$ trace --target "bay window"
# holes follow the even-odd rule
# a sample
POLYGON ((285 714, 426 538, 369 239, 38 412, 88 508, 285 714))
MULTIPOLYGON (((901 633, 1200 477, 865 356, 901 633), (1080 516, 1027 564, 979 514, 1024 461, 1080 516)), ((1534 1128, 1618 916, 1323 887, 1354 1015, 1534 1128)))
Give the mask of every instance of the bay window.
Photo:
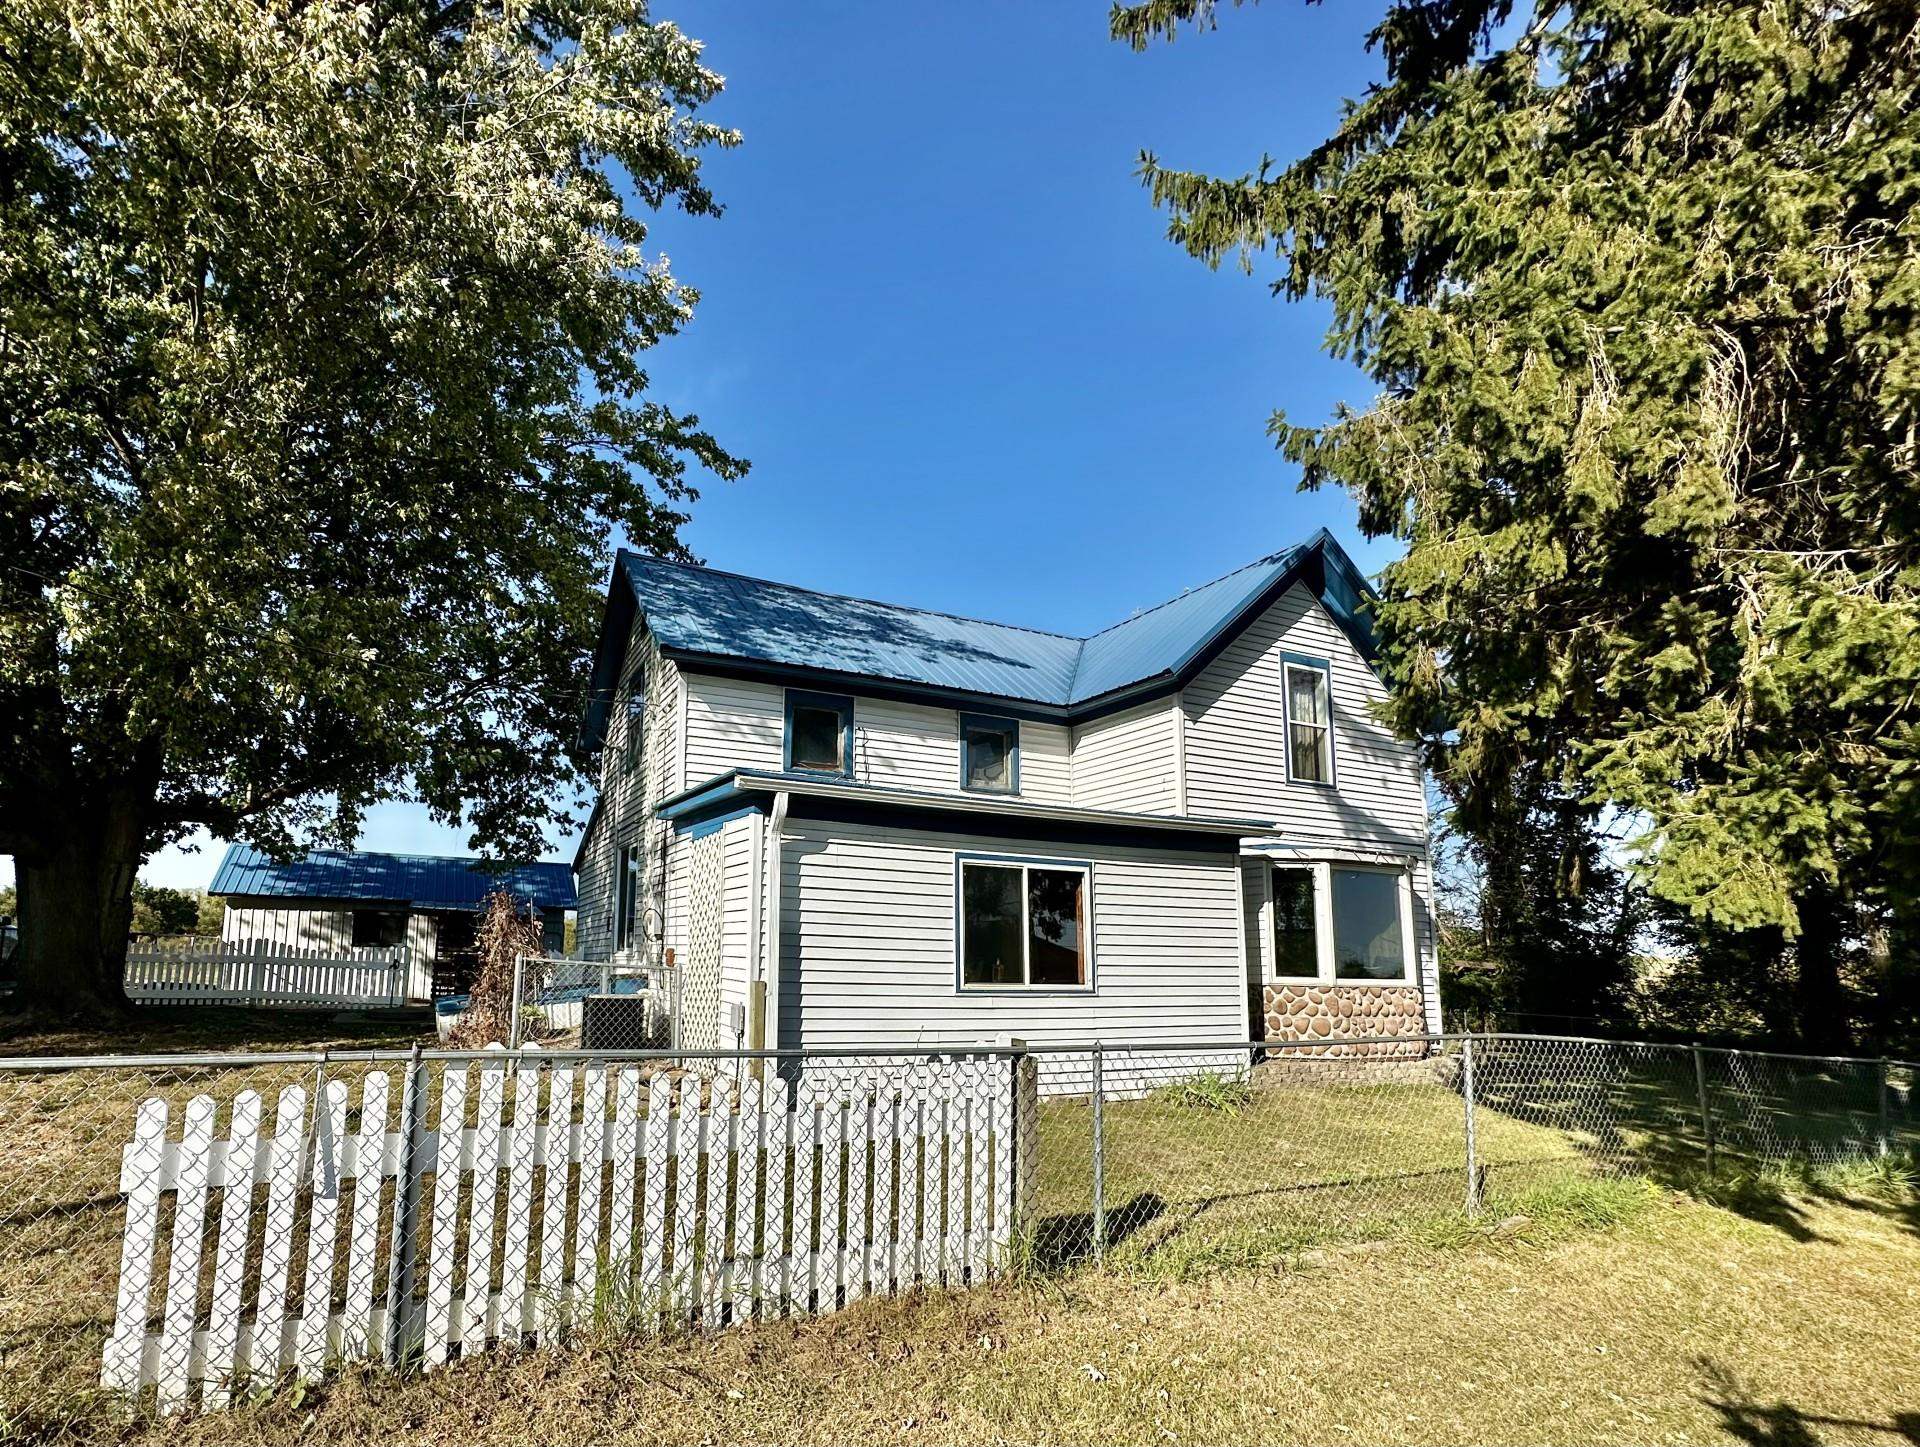
POLYGON ((1413 937, 1413 893, 1410 875, 1402 868, 1328 862, 1275 864, 1271 869, 1269 892, 1270 979, 1280 982, 1347 983, 1411 983, 1417 978, 1413 937))

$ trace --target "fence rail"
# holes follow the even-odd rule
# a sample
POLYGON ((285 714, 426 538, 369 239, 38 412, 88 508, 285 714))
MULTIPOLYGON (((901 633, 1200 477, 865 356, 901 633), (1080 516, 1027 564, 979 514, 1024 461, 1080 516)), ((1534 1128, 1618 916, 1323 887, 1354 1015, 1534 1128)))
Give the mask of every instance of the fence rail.
POLYGON ((413 952, 406 946, 349 950, 310 948, 263 940, 217 944, 143 945, 129 950, 123 981, 129 998, 140 1003, 320 1006, 373 1008, 408 1006, 413 952))
POLYGON ((866 1295, 989 1280, 1017 1259, 1041 1269, 1096 1259, 1115 1269, 1179 1269, 1257 1260, 1340 1239, 1378 1239, 1442 1218, 1526 1212, 1529 1191, 1627 1177, 1680 1181, 1707 1169, 1864 1160, 1920 1149, 1914 1065, 1528 1036, 1404 1036, 1357 1056, 1261 1042, 813 1051, 340 1051, 0 1061, 0 1421, 15 1420, 55 1384, 106 1389, 169 1409, 220 1406, 236 1389, 357 1359, 428 1368, 497 1343, 533 1345, 602 1325, 716 1327, 757 1316, 825 1312, 866 1295))

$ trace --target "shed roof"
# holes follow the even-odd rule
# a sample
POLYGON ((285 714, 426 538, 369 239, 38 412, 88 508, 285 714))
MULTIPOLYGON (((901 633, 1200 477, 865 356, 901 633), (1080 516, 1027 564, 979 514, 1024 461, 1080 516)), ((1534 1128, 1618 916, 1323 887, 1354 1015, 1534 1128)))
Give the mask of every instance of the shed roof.
POLYGON ((575 908, 577 901, 571 866, 562 862, 542 862, 500 868, 473 857, 400 854, 334 850, 311 851, 297 860, 280 864, 249 845, 231 844, 210 885, 209 893, 217 895, 403 903, 417 909, 478 910, 488 895, 500 887, 541 909, 575 908))
POLYGON ((1309 585, 1366 658, 1375 656, 1378 644, 1363 606, 1372 589, 1324 528, 1305 543, 1271 554, 1085 638, 818 591, 621 550, 617 561, 595 664, 582 740, 589 749, 600 742, 636 609, 667 656, 695 660, 730 660, 768 667, 892 681, 974 698, 1001 699, 1069 717, 1178 683, 1263 605, 1297 580, 1309 585))

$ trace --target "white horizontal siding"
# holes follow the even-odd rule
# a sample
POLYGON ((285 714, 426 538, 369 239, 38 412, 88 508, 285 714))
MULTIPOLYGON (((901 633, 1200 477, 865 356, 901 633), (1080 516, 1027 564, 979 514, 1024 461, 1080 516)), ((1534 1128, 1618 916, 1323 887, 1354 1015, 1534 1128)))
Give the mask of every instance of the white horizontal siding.
MULTIPOLYGON (((785 689, 778 685, 686 672, 680 674, 687 692, 686 787, 737 768, 779 771, 784 761, 785 689)), ((854 695, 855 778, 863 784, 948 793, 961 793, 958 709, 854 695)), ((1048 803, 1072 803, 1071 762, 1068 730, 1062 725, 1023 721, 1020 725, 1020 797, 1048 803)))
POLYGON ((1168 698, 1075 726, 1072 735, 1072 802, 1078 806, 1153 813, 1172 813, 1178 810, 1174 699, 1168 698))
POLYGON ((855 779, 864 784, 932 791, 957 792, 960 788, 958 713, 951 709, 856 696, 854 701, 855 779))
POLYGON ((1298 838, 1385 843, 1425 850, 1426 815, 1422 773, 1416 752, 1372 716, 1371 706, 1387 697, 1384 685, 1313 596, 1297 585, 1254 621, 1188 685, 1183 695, 1187 805, 1190 813, 1275 819, 1282 833, 1298 838), (1286 777, 1282 655, 1291 652, 1330 661, 1336 787, 1289 783, 1286 777))
POLYGON ((1240 877, 1234 856, 1128 847, 1009 842, 987 836, 793 820, 782 851, 782 953, 780 1010, 782 1045, 814 1048, 969 1043, 1013 1035, 1037 1044, 1098 1038, 1113 1043, 1189 1038, 1231 1041, 1245 1038, 1245 1002, 1237 899, 1240 877), (1092 928, 1096 990, 1091 993, 980 994, 956 988, 954 853, 975 852, 1086 860, 1093 865, 1092 928))
POLYGON ((1020 723, 1020 747, 1019 768, 1021 797, 1038 802, 1067 805, 1073 803, 1071 739, 1069 729, 1063 725, 1025 721, 1020 723))
POLYGON ((687 786, 695 785, 735 768, 779 770, 783 764, 784 690, 777 685, 685 672, 681 675, 687 690, 687 786))

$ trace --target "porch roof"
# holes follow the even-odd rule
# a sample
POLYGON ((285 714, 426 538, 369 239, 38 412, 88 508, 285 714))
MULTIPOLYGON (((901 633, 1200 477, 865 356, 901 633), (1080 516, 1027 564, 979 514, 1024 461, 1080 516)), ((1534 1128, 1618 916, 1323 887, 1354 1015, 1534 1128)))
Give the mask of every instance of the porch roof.
POLYGON ((866 784, 802 773, 735 768, 664 800, 656 809, 657 816, 684 827, 720 816, 765 807, 776 793, 843 806, 863 807, 912 815, 982 816, 982 832, 992 832, 994 821, 1013 821, 1028 826, 1045 822, 1079 829, 1094 828, 1216 838, 1224 842, 1274 833, 1275 821, 1187 815, 1166 815, 1049 804, 1002 795, 957 793, 866 784))

